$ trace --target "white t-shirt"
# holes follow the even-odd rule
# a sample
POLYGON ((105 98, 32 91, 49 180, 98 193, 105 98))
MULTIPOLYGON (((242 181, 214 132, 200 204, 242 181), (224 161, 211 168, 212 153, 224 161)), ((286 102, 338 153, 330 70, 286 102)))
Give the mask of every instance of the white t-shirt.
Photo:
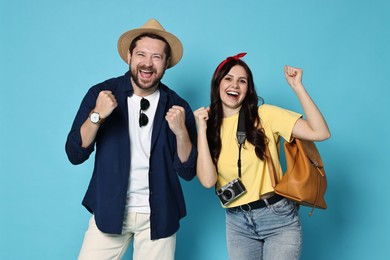
POLYGON ((149 181, 148 177, 149 173, 149 165, 151 138, 153 129, 154 117, 159 99, 160 95, 159 89, 152 94, 143 98, 148 100, 150 104, 149 108, 142 112, 148 117, 148 121, 147 125, 141 127, 139 126, 140 106, 141 97, 134 94, 130 97, 128 97, 128 105, 129 125, 130 141, 131 145, 130 172, 129 184, 127 196, 127 203, 126 207, 128 212, 150 213, 149 196, 149 181))

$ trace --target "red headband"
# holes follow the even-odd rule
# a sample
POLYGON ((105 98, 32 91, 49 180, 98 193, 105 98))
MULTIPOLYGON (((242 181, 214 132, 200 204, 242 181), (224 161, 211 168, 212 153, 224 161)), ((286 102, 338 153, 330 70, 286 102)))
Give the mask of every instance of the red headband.
POLYGON ((220 63, 216 71, 216 73, 221 69, 223 65, 224 65, 228 62, 232 60, 238 60, 246 55, 248 53, 239 53, 239 54, 232 56, 228 57, 223 61, 220 63))

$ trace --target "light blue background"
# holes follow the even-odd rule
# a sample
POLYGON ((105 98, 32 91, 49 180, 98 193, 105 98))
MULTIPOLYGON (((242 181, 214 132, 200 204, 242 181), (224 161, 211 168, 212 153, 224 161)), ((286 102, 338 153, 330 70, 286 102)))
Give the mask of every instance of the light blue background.
MULTIPOLYGON (((390 5, 387 0, 334 0, 326 1, 304 0, 262 0, 134 1, 69 0, 65 1, 43 0, 0 0, 0 259, 76 259, 90 214, 80 205, 91 175, 92 159, 80 166, 73 166, 68 162, 64 149, 66 137, 81 100, 89 87, 106 79, 124 74, 128 67, 120 58, 116 49, 117 38, 126 30, 141 26, 151 17, 157 18, 167 30, 177 35, 182 41, 185 49, 182 61, 175 67, 167 71, 163 81, 188 100, 193 109, 208 105, 210 77, 218 63, 226 57, 243 51, 249 54, 243 59, 251 66, 259 94, 269 103, 302 112, 299 102, 286 83, 283 74, 283 64, 304 68, 304 84, 326 118, 332 133, 331 139, 318 145, 326 165, 329 185, 326 197, 329 208, 325 210, 316 210, 313 217, 307 217, 308 209, 302 208, 301 214, 304 231, 303 259, 390 259, 389 244, 390 195, 389 182, 389 73, 390 5)), ((206 190, 195 180, 183 183, 189 216, 182 220, 177 243, 177 259, 196 260, 227 259, 225 241, 224 212, 212 190, 206 190)), ((125 259, 131 259, 129 251, 125 259)))

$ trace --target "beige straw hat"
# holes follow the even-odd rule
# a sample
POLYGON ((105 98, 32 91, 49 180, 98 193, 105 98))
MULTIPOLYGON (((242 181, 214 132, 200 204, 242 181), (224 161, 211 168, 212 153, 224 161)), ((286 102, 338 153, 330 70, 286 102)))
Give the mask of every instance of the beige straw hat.
POLYGON ((160 36, 164 38, 169 44, 171 48, 171 59, 168 65, 168 69, 174 66, 179 62, 182 57, 183 53, 183 48, 182 44, 178 38, 172 34, 166 31, 158 21, 152 18, 145 23, 142 27, 135 29, 130 30, 126 32, 121 35, 118 41, 117 48, 118 46, 118 51, 122 59, 127 63, 127 57, 130 45, 133 40, 140 35, 144 33, 152 33, 160 36))

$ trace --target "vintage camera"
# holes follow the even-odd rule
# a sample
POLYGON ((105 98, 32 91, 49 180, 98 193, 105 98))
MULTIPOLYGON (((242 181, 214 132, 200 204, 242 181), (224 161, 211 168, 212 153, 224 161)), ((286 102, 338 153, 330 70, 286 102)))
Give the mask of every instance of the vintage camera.
POLYGON ((224 186, 220 188, 217 192, 217 194, 219 198, 223 205, 227 205, 234 200, 244 194, 245 194, 246 190, 246 189, 239 178, 236 178, 224 186))

